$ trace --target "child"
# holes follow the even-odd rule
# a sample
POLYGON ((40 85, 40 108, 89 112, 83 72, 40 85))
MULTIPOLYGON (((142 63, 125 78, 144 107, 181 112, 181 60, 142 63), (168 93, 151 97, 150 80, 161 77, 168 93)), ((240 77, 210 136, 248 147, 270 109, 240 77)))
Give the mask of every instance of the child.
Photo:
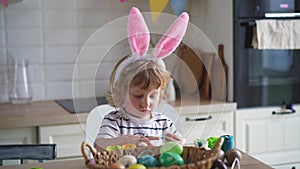
POLYGON ((96 149, 100 151, 106 149, 107 146, 130 144, 134 144, 138 146, 143 142, 149 145, 161 145, 166 141, 174 141, 182 143, 183 139, 177 131, 175 126, 169 118, 155 110, 159 104, 165 97, 165 93, 166 87, 172 77, 166 69, 165 65, 162 59, 171 54, 179 44, 182 39, 187 27, 188 21, 188 16, 185 12, 177 19, 161 39, 153 50, 151 54, 146 54, 149 44, 150 38, 149 31, 142 15, 137 8, 133 8, 130 12, 128 24, 129 43, 133 54, 120 60, 114 69, 110 77, 111 91, 108 92, 107 99, 110 105, 118 108, 118 110, 112 112, 105 116, 96 139, 95 144, 96 149))

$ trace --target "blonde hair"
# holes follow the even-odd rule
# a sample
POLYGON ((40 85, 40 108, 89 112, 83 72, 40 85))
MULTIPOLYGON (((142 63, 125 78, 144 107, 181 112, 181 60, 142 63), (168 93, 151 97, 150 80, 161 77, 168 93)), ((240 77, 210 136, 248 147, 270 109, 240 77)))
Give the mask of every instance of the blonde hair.
POLYGON ((122 107, 127 92, 130 87, 139 87, 142 89, 147 89, 150 87, 157 88, 161 87, 161 92, 160 99, 165 101, 166 97, 165 91, 169 82, 171 78, 171 74, 155 61, 147 60, 139 60, 129 64, 128 66, 123 69, 121 74, 119 78, 115 83, 114 81, 117 67, 126 59, 130 56, 126 56, 119 61, 114 68, 111 74, 110 79, 110 91, 107 92, 106 98, 111 106, 118 107, 122 107))

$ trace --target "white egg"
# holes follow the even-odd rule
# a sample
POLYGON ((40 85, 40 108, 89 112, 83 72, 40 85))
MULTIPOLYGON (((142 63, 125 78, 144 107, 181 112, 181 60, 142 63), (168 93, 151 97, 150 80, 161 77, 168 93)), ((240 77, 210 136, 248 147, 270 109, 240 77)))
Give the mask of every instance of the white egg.
POLYGON ((143 147, 147 147, 148 146, 147 143, 143 142, 140 142, 138 145, 138 146, 143 147))
POLYGON ((137 160, 135 156, 131 155, 126 155, 122 157, 118 160, 118 163, 121 163, 125 165, 125 166, 129 166, 137 163, 137 160))

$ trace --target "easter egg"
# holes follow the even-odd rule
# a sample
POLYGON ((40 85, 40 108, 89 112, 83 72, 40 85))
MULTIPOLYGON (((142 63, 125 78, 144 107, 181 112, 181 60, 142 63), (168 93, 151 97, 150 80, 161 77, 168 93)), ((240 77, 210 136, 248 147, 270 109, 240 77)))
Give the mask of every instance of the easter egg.
POLYGON ((227 169, 227 166, 226 165, 222 160, 218 159, 216 160, 215 160, 211 168, 212 169, 227 169))
POLYGON ((140 142, 138 145, 138 146, 143 147, 147 147, 148 146, 146 142, 140 142))
POLYGON ((146 169, 146 167, 144 165, 140 164, 134 164, 132 165, 131 165, 127 168, 130 169, 146 169))
POLYGON ((136 145, 134 144, 124 144, 123 146, 122 144, 122 149, 132 149, 136 148, 136 145))
POLYGON ((110 165, 109 168, 114 169, 126 169, 125 165, 121 163, 114 163, 110 165))
POLYGON ((137 160, 135 156, 131 155, 126 155, 122 157, 118 160, 118 163, 121 163, 125 165, 126 167, 137 163, 137 160))
POLYGON ((161 146, 160 150, 160 154, 162 154, 166 152, 171 152, 176 153, 180 155, 183 151, 183 146, 176 142, 169 142, 165 143, 165 144, 161 146))
POLYGON ((121 146, 117 145, 115 146, 109 146, 105 149, 108 151, 116 150, 120 150, 121 148, 121 146))
POLYGON ((137 160, 137 161, 138 164, 142 164, 146 166, 147 167, 158 167, 158 163, 157 159, 152 156, 148 155, 144 155, 146 156, 139 157, 137 160))
POLYGON ((221 159, 219 160, 224 161, 225 157, 225 154, 223 150, 220 150, 218 155, 218 159, 221 159))
POLYGON ((161 154, 159 158, 160 164, 163 166, 167 167, 173 165, 182 165, 184 164, 184 160, 183 159, 179 154, 172 152, 166 152, 162 154, 161 154))
POLYGON ((229 164, 232 164, 234 162, 235 158, 239 158, 237 159, 241 160, 242 156, 240 151, 234 148, 235 149, 231 149, 229 150, 225 153, 225 157, 229 164))

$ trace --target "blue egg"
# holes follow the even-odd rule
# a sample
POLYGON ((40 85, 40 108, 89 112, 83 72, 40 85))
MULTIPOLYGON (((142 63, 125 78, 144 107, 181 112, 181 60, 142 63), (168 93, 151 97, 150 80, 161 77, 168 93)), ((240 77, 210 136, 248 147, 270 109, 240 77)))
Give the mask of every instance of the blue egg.
POLYGON ((137 160, 137 161, 138 164, 142 164, 146 166, 147 167, 158 167, 158 163, 157 159, 152 156, 148 155, 144 155, 146 156, 139 157, 137 160))

